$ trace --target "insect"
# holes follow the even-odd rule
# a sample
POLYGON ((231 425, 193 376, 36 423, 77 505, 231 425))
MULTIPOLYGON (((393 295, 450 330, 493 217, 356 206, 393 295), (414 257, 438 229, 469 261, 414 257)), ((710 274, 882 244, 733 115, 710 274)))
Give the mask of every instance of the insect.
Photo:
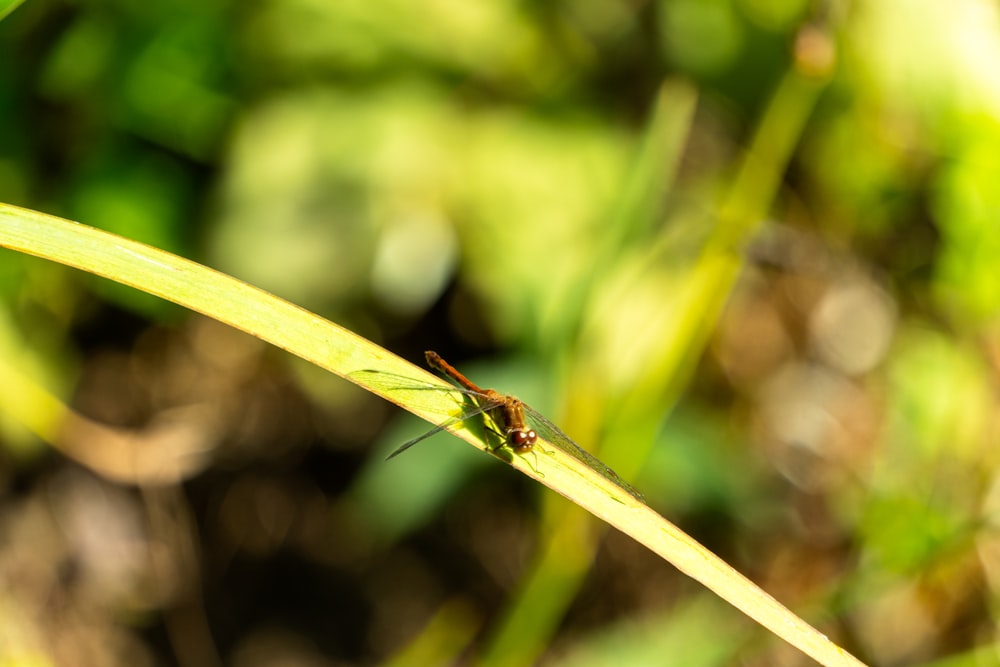
POLYGON ((541 439, 580 461, 640 501, 644 501, 642 494, 622 479, 610 468, 579 446, 548 419, 516 397, 493 390, 479 387, 435 352, 428 350, 425 354, 428 365, 456 385, 449 389, 376 371, 361 371, 369 382, 390 390, 429 390, 454 392, 469 397, 473 405, 460 414, 449 419, 423 434, 404 443, 388 456, 387 460, 395 457, 422 441, 453 425, 485 414, 496 427, 496 431, 503 439, 503 445, 509 446, 515 453, 522 455, 532 451, 536 443, 541 439), (387 384, 387 378, 392 378, 391 384, 387 384))

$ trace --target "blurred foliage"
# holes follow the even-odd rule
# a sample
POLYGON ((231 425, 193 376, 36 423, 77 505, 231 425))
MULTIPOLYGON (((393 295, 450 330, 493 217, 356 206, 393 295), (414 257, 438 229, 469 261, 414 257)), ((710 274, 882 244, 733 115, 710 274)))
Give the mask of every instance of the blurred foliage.
MULTIPOLYGON (((987 0, 819 2, 746 0, 369 1, 229 3, 29 0, 0 21, 0 200, 78 220, 204 262, 330 317, 414 360, 435 348, 481 383, 518 393, 625 474, 633 470, 651 505, 870 664, 996 664, 1000 577, 997 387, 1000 382, 1000 73, 1000 10, 987 0), (743 265, 725 307, 691 289, 739 184, 766 178, 744 154, 752 144, 769 154, 767 123, 788 134, 790 161, 774 187, 750 188, 753 238, 725 250, 743 265), (828 82, 802 131, 777 113, 790 76, 828 82)), ((420 426, 385 424, 394 413, 313 368, 140 293, 8 251, 0 254, 0 637, 0 662, 13 665, 144 664, 448 664, 541 650, 547 664, 695 664, 805 664, 805 659, 630 542, 575 519, 502 467, 443 437, 387 464, 380 458, 420 426), (47 446, 25 426, 55 395, 82 417, 47 446), (121 479, 131 460, 191 455, 184 480, 121 479), (539 580, 549 586, 531 616, 517 616, 539 580), (554 574, 539 565, 554 552, 565 566, 554 574), (121 431, 136 435, 125 450, 112 445, 121 431)))

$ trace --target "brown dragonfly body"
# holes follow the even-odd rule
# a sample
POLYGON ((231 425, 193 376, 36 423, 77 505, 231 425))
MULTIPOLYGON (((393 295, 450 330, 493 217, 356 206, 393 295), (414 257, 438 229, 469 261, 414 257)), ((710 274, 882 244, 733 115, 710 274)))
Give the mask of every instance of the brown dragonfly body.
POLYGON ((388 390, 425 390, 458 392, 470 398, 476 405, 470 409, 445 421, 429 431, 401 445, 386 458, 391 459, 429 437, 456 424, 484 414, 503 438, 503 444, 510 447, 515 453, 524 454, 532 451, 536 443, 541 439, 582 462, 639 500, 644 501, 642 494, 622 479, 612 470, 577 444, 544 416, 517 398, 494 390, 479 387, 435 352, 427 351, 425 355, 429 366, 454 383, 455 387, 447 389, 431 384, 405 378, 400 378, 376 371, 357 371, 358 376, 364 375, 367 383, 380 386, 388 390), (529 419, 534 428, 528 426, 529 419))
POLYGON ((505 441, 518 453, 526 453, 532 449, 537 439, 536 431, 527 427, 524 412, 524 404, 520 399, 489 389, 483 389, 477 386, 435 352, 428 350, 425 354, 429 366, 447 376, 471 392, 482 397, 486 405, 493 405, 485 410, 494 422, 503 428, 505 441))

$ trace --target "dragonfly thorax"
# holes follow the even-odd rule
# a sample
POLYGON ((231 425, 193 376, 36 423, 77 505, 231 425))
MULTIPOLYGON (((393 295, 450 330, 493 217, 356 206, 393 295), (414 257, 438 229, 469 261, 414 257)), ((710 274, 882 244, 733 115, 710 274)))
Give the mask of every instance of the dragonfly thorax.
POLYGON ((538 437, 535 431, 527 426, 524 415, 523 403, 519 399, 490 391, 487 395, 496 404, 491 413, 494 419, 503 430, 507 444, 518 453, 525 453, 531 450, 538 437))

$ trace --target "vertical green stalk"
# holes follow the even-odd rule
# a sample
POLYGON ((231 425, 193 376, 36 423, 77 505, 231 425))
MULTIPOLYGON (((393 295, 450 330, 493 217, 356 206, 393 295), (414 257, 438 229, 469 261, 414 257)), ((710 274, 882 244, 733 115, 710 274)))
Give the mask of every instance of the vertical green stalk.
MULTIPOLYGON (((642 379, 631 393, 615 400, 616 414, 606 407, 606 434, 602 453, 625 478, 635 472, 647 454, 664 417, 665 406, 673 406, 690 377, 742 269, 743 249, 768 214, 790 159, 823 86, 821 82, 792 70, 782 79, 763 116, 728 195, 719 210, 717 225, 685 281, 677 325, 662 346, 663 353, 649 363, 642 379), (615 452, 630 449, 631 470, 615 452), (654 413, 644 408, 653 402, 660 407, 654 413), (628 428, 615 428, 616 422, 628 428)), ((542 654, 592 563, 599 531, 583 512, 564 503, 552 504, 544 524, 548 529, 541 553, 480 659, 479 665, 507 667, 532 664, 542 654)), ((575 423, 571 413, 566 423, 575 423)))

